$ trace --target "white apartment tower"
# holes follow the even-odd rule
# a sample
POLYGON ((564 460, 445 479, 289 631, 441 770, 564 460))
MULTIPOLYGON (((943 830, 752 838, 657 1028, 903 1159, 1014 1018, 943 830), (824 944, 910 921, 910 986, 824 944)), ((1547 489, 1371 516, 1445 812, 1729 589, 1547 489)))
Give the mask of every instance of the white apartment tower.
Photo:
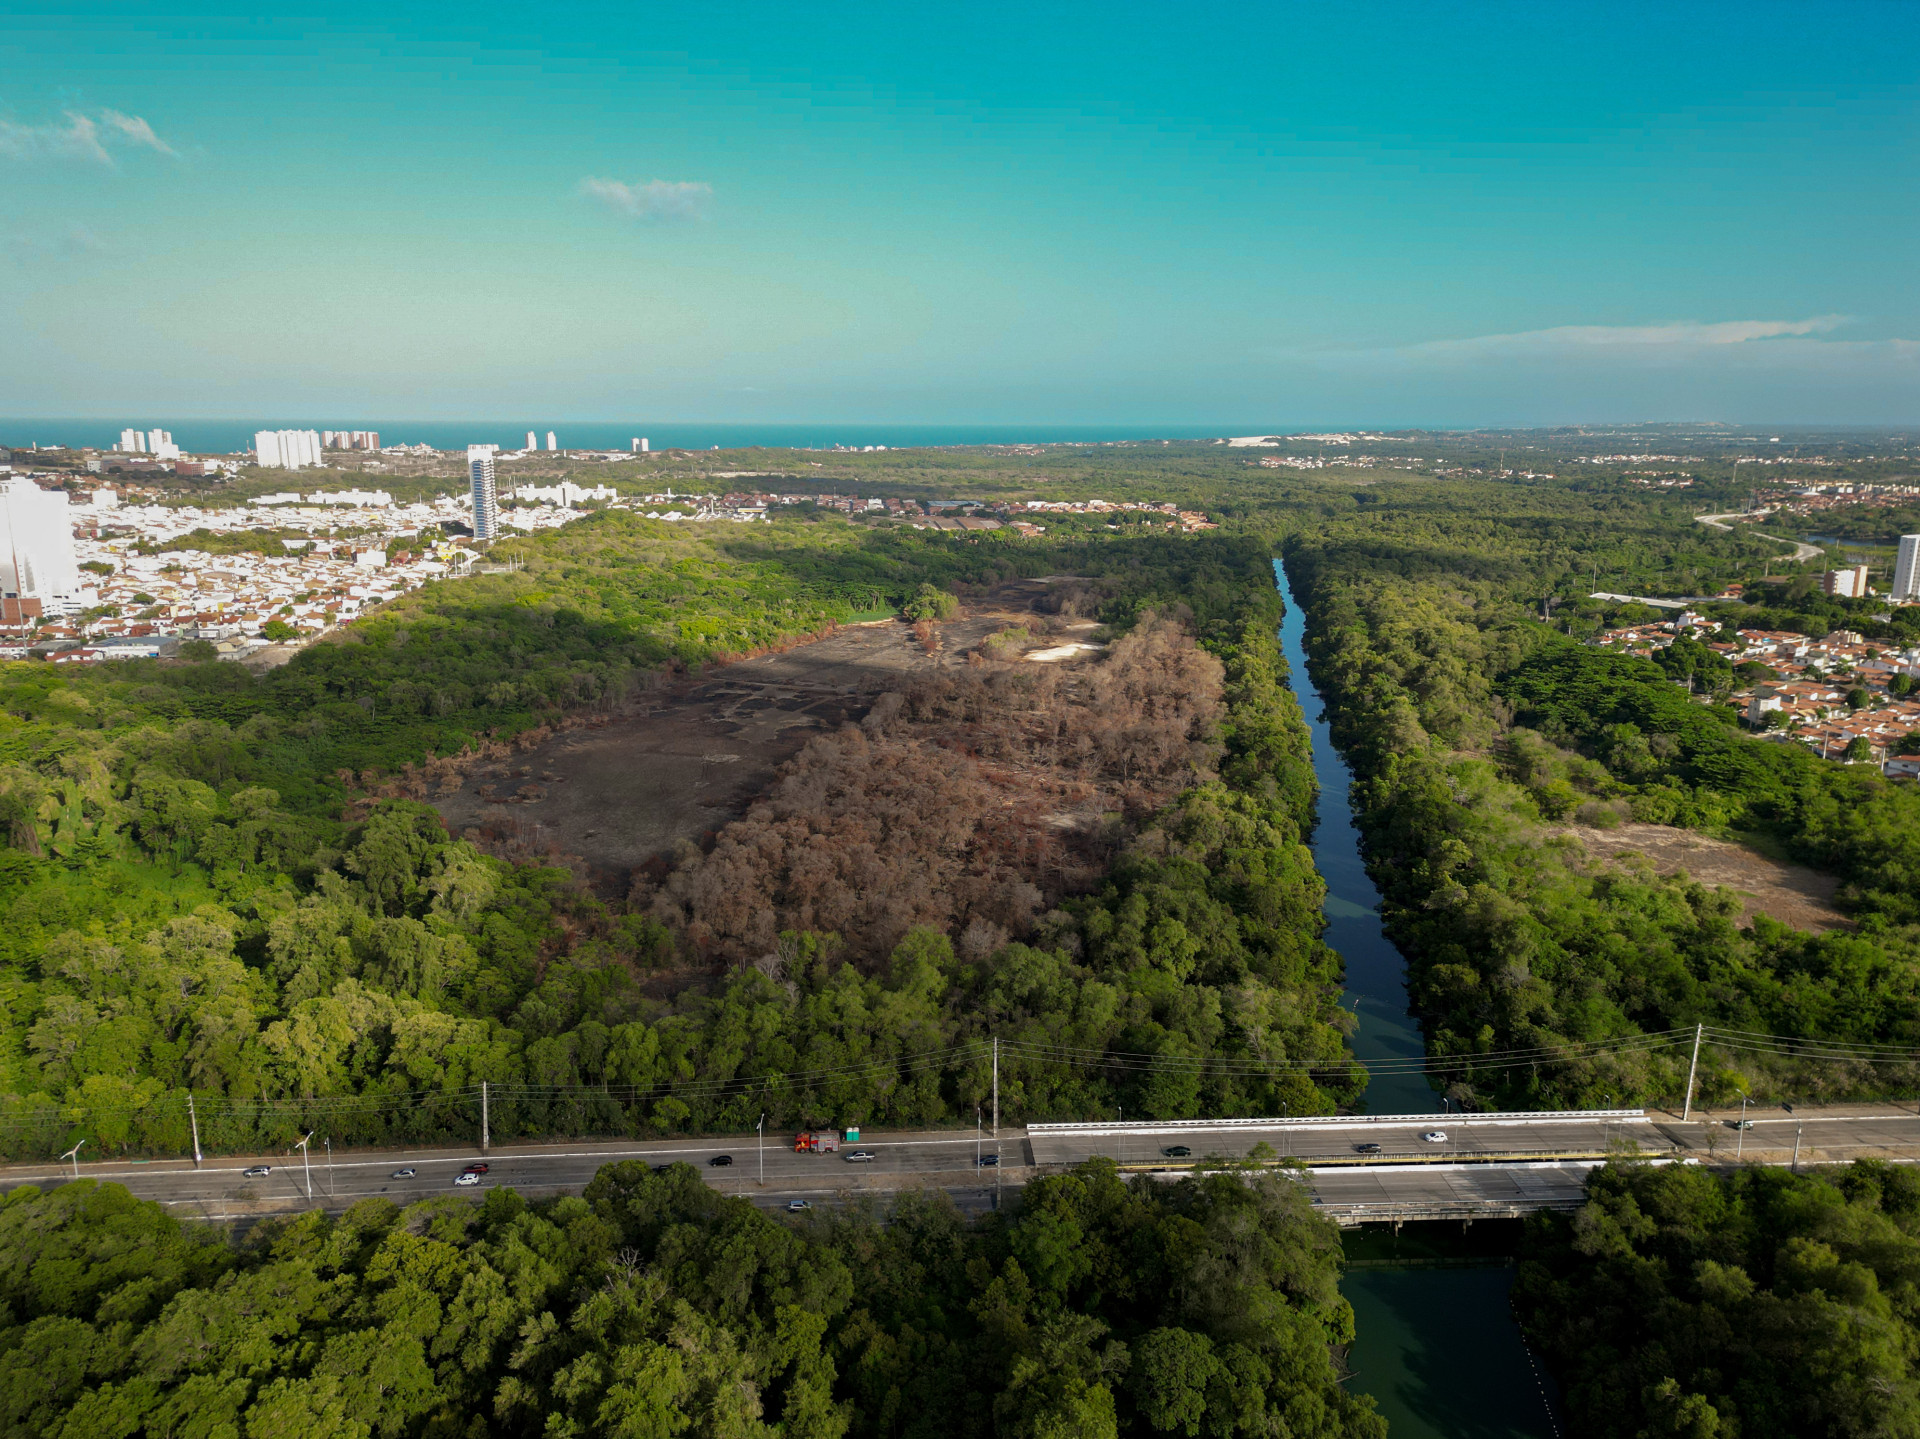
POLYGON ((1837 597, 1862 598, 1868 594, 1868 565, 1857 565, 1830 570, 1823 574, 1821 582, 1823 592, 1837 597))
POLYGON ((546 447, 549 452, 554 452, 558 450, 556 432, 550 430, 547 434, 546 447))
POLYGON ((145 436, 139 429, 127 428, 122 431, 120 439, 114 448, 117 452, 128 453, 141 453, 145 451, 145 436))
POLYGON ((63 491, 44 491, 27 478, 0 479, 0 595, 9 598, 34 597, 42 600, 47 613, 76 609, 81 576, 76 563, 68 495, 63 491))
POLYGON ((525 450, 529 453, 537 451, 539 447, 536 432, 530 431, 526 435, 526 443, 525 450))
POLYGON ((274 467, 293 470, 322 464, 320 435, 315 430, 258 431, 255 436, 256 464, 262 467, 274 467))
POLYGON ((1920 534, 1908 534, 1900 537, 1890 596, 1896 600, 1909 600, 1920 599, 1920 534))
POLYGON ((490 540, 496 536, 498 524, 494 447, 490 445, 469 445, 467 454, 470 474, 472 506, 472 526, 475 540, 490 540))

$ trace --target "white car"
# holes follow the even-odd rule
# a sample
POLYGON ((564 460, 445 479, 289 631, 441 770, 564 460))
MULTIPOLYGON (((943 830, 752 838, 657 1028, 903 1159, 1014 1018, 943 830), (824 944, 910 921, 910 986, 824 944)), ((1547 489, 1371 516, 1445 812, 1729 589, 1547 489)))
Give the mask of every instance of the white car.
POLYGON ((1431 1130, 1423 1133, 1420 1137, 1425 1142, 1438 1144, 1446 1142, 1449 1138, 1444 1130, 1431 1130))
POLYGON ((471 1172, 464 1172, 456 1176, 453 1182, 455 1186, 462 1187, 476 1186, 480 1184, 482 1177, 479 1173, 471 1172))

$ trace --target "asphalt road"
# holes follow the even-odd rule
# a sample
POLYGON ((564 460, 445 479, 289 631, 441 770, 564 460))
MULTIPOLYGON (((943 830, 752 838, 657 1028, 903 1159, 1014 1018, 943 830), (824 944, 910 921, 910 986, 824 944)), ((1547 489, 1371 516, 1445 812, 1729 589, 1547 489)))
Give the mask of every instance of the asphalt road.
MULTIPOLYGON (((1183 1125, 1160 1123, 1007 1128, 999 1140, 952 1131, 877 1133, 836 1153, 794 1153, 789 1136, 659 1141, 601 1141, 497 1147, 485 1157, 476 1148, 318 1154, 306 1169, 297 1153, 209 1159, 197 1170, 189 1160, 82 1162, 80 1176, 117 1182, 183 1213, 214 1220, 242 1220, 319 1205, 335 1210, 375 1196, 403 1205, 437 1195, 476 1196, 503 1184, 531 1196, 581 1191, 603 1165, 622 1160, 692 1163, 715 1188, 779 1209, 796 1199, 824 1206, 921 1187, 945 1190, 969 1213, 990 1208, 1032 1177, 1105 1154, 1130 1171, 1158 1171, 1170 1179, 1212 1160, 1241 1160, 1264 1143, 1276 1159, 1302 1161, 1322 1206, 1350 1220, 1371 1211, 1484 1210, 1576 1202, 1588 1168, 1606 1155, 1628 1149, 1673 1161, 1791 1163, 1797 1136, 1803 1165, 1870 1156, 1920 1162, 1920 1113, 1910 1106, 1870 1105, 1787 1113, 1750 1110, 1750 1129, 1737 1131, 1738 1111, 1678 1116, 1412 1116, 1183 1125), (474 1161, 491 1166, 477 1187, 457 1187, 455 1177, 474 1161), (872 1162, 850 1162, 845 1155, 855 1149, 873 1154, 872 1162), (266 1177, 246 1178, 245 1167, 270 1165, 266 1177), (977 1163, 998 1153, 997 1168, 977 1163)), ((74 1177, 70 1164, 0 1166, 0 1192, 29 1183, 48 1186, 74 1177)))

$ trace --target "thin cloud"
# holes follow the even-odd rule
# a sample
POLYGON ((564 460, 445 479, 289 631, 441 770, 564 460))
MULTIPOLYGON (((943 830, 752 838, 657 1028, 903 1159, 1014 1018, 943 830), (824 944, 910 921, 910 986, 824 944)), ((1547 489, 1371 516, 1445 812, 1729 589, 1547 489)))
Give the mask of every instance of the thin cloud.
POLYGON ((0 158, 19 160, 75 160, 112 167, 115 162, 109 146, 130 146, 149 149, 172 158, 177 152, 158 136, 146 119, 107 109, 92 115, 68 110, 62 120, 38 125, 26 125, 0 118, 0 158))
POLYGON ((4 244, 5 253, 16 262, 26 264, 46 261, 69 260, 103 252, 108 247, 86 226, 76 223, 54 232, 16 234, 6 238, 4 244))
POLYGON ((630 183, 588 176, 580 182, 580 193, 602 203, 615 212, 638 219, 664 222, 702 220, 713 193, 711 185, 703 182, 671 182, 656 179, 645 183, 630 183))
POLYGON ((1828 315, 1793 321, 1753 320, 1706 323, 1687 321, 1648 326, 1564 326, 1534 331, 1425 342, 1397 348, 1399 353, 1407 355, 1464 356, 1577 351, 1606 347, 1659 348, 1693 348, 1737 345, 1788 337, 1804 337, 1829 333, 1847 321, 1845 316, 1828 315))

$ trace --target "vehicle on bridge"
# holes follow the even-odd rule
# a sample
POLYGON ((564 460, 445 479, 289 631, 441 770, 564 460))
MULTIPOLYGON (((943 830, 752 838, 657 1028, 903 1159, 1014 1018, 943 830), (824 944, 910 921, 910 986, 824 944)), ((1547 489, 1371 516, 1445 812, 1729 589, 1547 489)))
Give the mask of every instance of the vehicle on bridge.
POLYGON ((838 1134, 833 1131, 822 1132, 806 1131, 795 1136, 794 1151, 800 1153, 813 1153, 834 1152, 838 1150, 841 1142, 838 1134))
POLYGON ((263 1165, 258 1165, 246 1168, 242 1172, 242 1177, 250 1178, 265 1177, 269 1176, 272 1171, 271 1166, 263 1165))
POLYGON ((1444 1143, 1449 1139, 1445 1130, 1430 1130, 1421 1134, 1420 1138, 1426 1143, 1444 1143))
POLYGON ((730 1167, 734 1161, 730 1154, 718 1154, 708 1160, 709 1167, 730 1167))
POLYGON ((848 1153, 845 1157, 846 1162, 852 1163, 861 1162, 871 1163, 875 1161, 877 1156, 872 1150, 855 1150, 848 1153))
POLYGON ((457 1175, 452 1182, 457 1187, 471 1187, 479 1185, 482 1179, 482 1175, 471 1170, 466 1170, 457 1175))

